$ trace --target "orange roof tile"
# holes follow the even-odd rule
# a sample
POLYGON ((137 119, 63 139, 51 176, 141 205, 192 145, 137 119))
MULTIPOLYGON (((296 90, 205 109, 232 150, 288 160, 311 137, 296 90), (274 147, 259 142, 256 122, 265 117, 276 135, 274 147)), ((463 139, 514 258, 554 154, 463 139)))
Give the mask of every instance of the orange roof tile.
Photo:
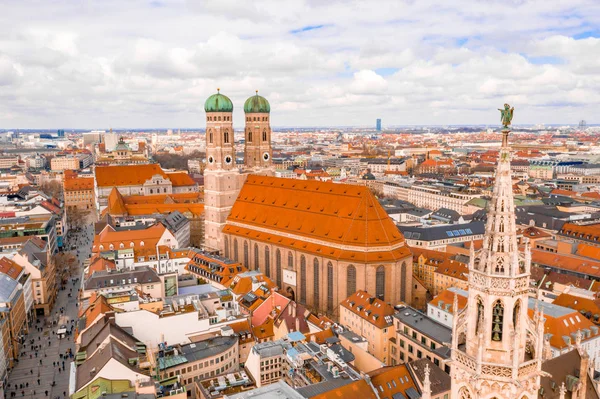
POLYGON ((175 187, 188 186, 192 186, 196 185, 196 182, 190 177, 188 173, 184 172, 169 172, 171 173, 167 173, 167 176, 172 183, 172 186, 175 187))
POLYGON ((380 397, 385 397, 392 398, 395 394, 400 393, 404 395, 404 397, 411 397, 405 393, 410 387, 418 391, 418 390, 410 373, 405 363, 401 365, 385 367, 369 372, 368 374, 374 389, 378 390, 380 397), (393 380, 396 383, 392 383, 393 380))
POLYGON ((87 274, 90 275, 97 271, 114 270, 116 269, 116 266, 114 262, 100 257, 98 256, 90 263, 87 274))
POLYGON ((447 289, 441 291, 441 292, 429 302, 432 306, 439 307, 440 301, 444 305, 450 305, 447 311, 451 313, 455 311, 453 308, 454 301, 454 297, 456 294, 458 305, 458 312, 466 307, 468 298, 464 296, 455 293, 447 289))
POLYGON ((536 249, 531 249, 532 260, 532 264, 542 266, 549 266, 556 267, 561 269, 574 271, 580 273, 592 276, 600 277, 600 262, 587 258, 571 255, 554 253, 536 249))
POLYGON ((7 275, 16 281, 23 270, 22 267, 10 259, 5 257, 0 259, 0 273, 7 275))
POLYGON ((117 188, 118 187, 113 187, 109 195, 108 200, 108 206, 109 212, 111 216, 124 216, 128 214, 124 204, 123 197, 117 188))
POLYGON ((327 338, 335 337, 335 335, 332 330, 332 329, 329 328, 322 331, 318 331, 313 333, 306 334, 306 340, 314 342, 320 345, 325 343, 327 338))
POLYGON ((600 304, 597 300, 593 300, 586 298, 576 296, 565 293, 563 293, 556 298, 553 302, 553 304, 569 308, 581 312, 591 312, 592 315, 600 315, 600 304))
POLYGON ((378 397, 367 382, 363 378, 334 389, 324 392, 312 397, 311 399, 328 399, 337 398, 344 399, 349 398, 372 399, 378 399, 378 397))
POLYGON ((394 308, 390 305, 379 299, 377 299, 364 291, 360 290, 355 293, 344 300, 339 304, 366 321, 381 329, 384 328, 389 327, 393 322, 391 317, 395 312, 394 308))
POLYGON ((112 244, 114 249, 121 249, 119 244, 123 244, 123 249, 128 248, 137 249, 147 247, 155 248, 158 242, 165 232, 166 228, 162 224, 158 223, 142 230, 130 230, 116 231, 109 225, 105 226, 101 233, 95 236, 92 248, 92 252, 105 251, 110 249, 110 245, 112 244), (134 246, 130 246, 132 242, 134 246))
POLYGON ((250 236, 255 240, 274 243, 304 251, 317 253, 325 257, 380 262, 386 259, 398 260, 410 255, 404 240, 393 222, 367 187, 316 181, 309 181, 250 175, 246 181, 230 213, 224 232, 240 236, 250 236), (259 232, 254 228, 269 229, 273 234, 259 232), (310 245, 304 238, 314 240, 310 245))
POLYGON ((95 173, 97 184, 100 187, 141 185, 155 175, 159 175, 166 179, 167 177, 166 173, 162 170, 158 164, 143 164, 139 165, 129 165, 107 166, 96 166, 95 173))
POLYGON ((252 330, 255 337, 259 340, 269 338, 274 336, 274 319, 269 318, 262 324, 257 326, 253 326, 252 330))
MULTIPOLYGON (((544 325, 544 334, 551 334, 549 341, 551 346, 560 349, 568 347, 570 345, 565 341, 565 337, 569 337, 572 344, 575 344, 575 339, 571 334, 577 333, 579 331, 585 329, 592 330, 591 328, 594 324, 584 316, 575 311, 558 317, 553 317, 544 313, 545 322, 544 325)), ((529 308, 528 313, 530 318, 533 318, 534 314, 534 309, 529 308)))
POLYGON ((94 189, 94 177, 77 177, 75 178, 69 178, 64 180, 63 185, 65 191, 88 191, 94 189))
POLYGON ((580 243, 577 247, 576 255, 577 255, 598 260, 600 260, 600 247, 590 245, 582 243, 580 243))

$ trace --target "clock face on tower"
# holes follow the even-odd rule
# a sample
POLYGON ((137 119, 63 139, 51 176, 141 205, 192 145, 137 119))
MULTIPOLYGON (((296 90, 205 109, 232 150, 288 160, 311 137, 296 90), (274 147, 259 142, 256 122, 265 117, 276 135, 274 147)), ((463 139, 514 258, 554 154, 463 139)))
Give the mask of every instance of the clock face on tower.
POLYGON ((269 153, 267 152, 266 151, 263 155, 263 159, 266 161, 268 161, 270 157, 269 153))
POLYGON ((227 164, 231 164, 232 160, 232 157, 230 156, 226 156, 225 159, 225 163, 227 164))
POLYGON ((214 163, 214 159, 211 155, 208 159, 209 164, 213 164, 214 163))

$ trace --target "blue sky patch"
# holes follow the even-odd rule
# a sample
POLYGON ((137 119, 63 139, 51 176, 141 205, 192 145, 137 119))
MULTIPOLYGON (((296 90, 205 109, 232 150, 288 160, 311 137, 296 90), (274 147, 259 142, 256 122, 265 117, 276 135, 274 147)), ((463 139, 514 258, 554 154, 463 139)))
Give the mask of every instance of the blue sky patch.
POLYGON ((591 31, 587 31, 574 35, 573 38, 577 40, 585 39, 590 38, 600 38, 600 30, 593 30, 591 31))
POLYGON ((374 70, 378 75, 383 76, 388 76, 392 75, 398 71, 399 71, 399 68, 395 68, 389 67, 387 68, 378 68, 374 70))
POLYGON ((522 54, 529 62, 535 65, 544 65, 548 64, 553 65, 557 65, 564 64, 565 62, 562 58, 554 56, 548 56, 532 57, 522 54))
POLYGON ((321 24, 319 25, 310 25, 302 27, 298 29, 291 30, 290 33, 294 34, 298 34, 310 31, 317 30, 324 28, 331 25, 321 24))

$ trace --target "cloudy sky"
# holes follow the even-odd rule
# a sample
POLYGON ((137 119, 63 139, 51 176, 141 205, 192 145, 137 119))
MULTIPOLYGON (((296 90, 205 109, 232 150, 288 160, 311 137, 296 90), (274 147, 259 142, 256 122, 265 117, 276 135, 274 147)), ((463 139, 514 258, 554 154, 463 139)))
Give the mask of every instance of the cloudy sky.
POLYGON ((498 124, 500 107, 505 101, 516 107, 514 123, 576 123, 581 119, 597 124, 600 108, 600 0, 370 0, 364 1, 304 0, 245 1, 241 0, 0 0, 0 128, 63 128, 204 127, 203 102, 218 87, 234 101, 236 126, 243 126, 242 102, 257 89, 271 102, 273 126, 373 125, 376 117, 382 118, 384 125, 464 124, 498 124))

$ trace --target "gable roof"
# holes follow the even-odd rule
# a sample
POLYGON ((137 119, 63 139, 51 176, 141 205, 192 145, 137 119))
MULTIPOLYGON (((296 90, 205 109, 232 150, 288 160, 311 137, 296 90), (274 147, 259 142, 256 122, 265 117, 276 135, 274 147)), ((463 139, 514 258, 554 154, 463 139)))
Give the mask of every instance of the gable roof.
POLYGON ((395 312, 394 308, 392 306, 385 302, 372 296, 365 291, 359 290, 341 302, 340 305, 380 329, 388 327, 394 322, 392 317, 395 312))
POLYGON ((356 186, 317 181, 302 181, 291 179, 250 175, 247 179, 229 215, 224 232, 265 242, 275 242, 279 245, 295 248, 302 251, 318 253, 327 257, 340 259, 382 261, 386 258, 398 260, 408 256, 410 252, 405 246, 404 239, 393 222, 368 188, 363 186, 356 186), (257 229, 267 229, 274 233, 258 232, 257 229))
POLYGON ((372 385, 380 397, 384 397, 391 398, 398 393, 402 394, 405 398, 409 398, 410 396, 406 394, 406 391, 411 388, 416 391, 416 386, 406 364, 384 367, 370 372, 368 375, 370 376, 372 385))
POLYGON ((7 275, 13 279, 17 280, 19 276, 23 270, 23 268, 12 260, 5 257, 0 259, 0 273, 7 275))
POLYGON ((117 231, 109 225, 106 225, 103 230, 99 234, 95 236, 92 248, 92 252, 96 252, 104 250, 109 250, 112 243, 114 249, 120 249, 120 243, 124 244, 124 248, 132 248, 136 249, 142 247, 150 247, 155 248, 161 238, 167 229, 162 224, 158 223, 144 229, 134 230, 125 230, 117 231), (134 243, 134 247, 131 247, 130 243, 134 243), (103 245, 103 249, 99 247, 103 245))
POLYGON ((161 169, 160 165, 156 164, 142 164, 138 165, 99 166, 96 167, 95 172, 96 180, 98 187, 110 187, 141 185, 155 175, 159 175, 164 178, 168 178, 167 174, 161 169))

